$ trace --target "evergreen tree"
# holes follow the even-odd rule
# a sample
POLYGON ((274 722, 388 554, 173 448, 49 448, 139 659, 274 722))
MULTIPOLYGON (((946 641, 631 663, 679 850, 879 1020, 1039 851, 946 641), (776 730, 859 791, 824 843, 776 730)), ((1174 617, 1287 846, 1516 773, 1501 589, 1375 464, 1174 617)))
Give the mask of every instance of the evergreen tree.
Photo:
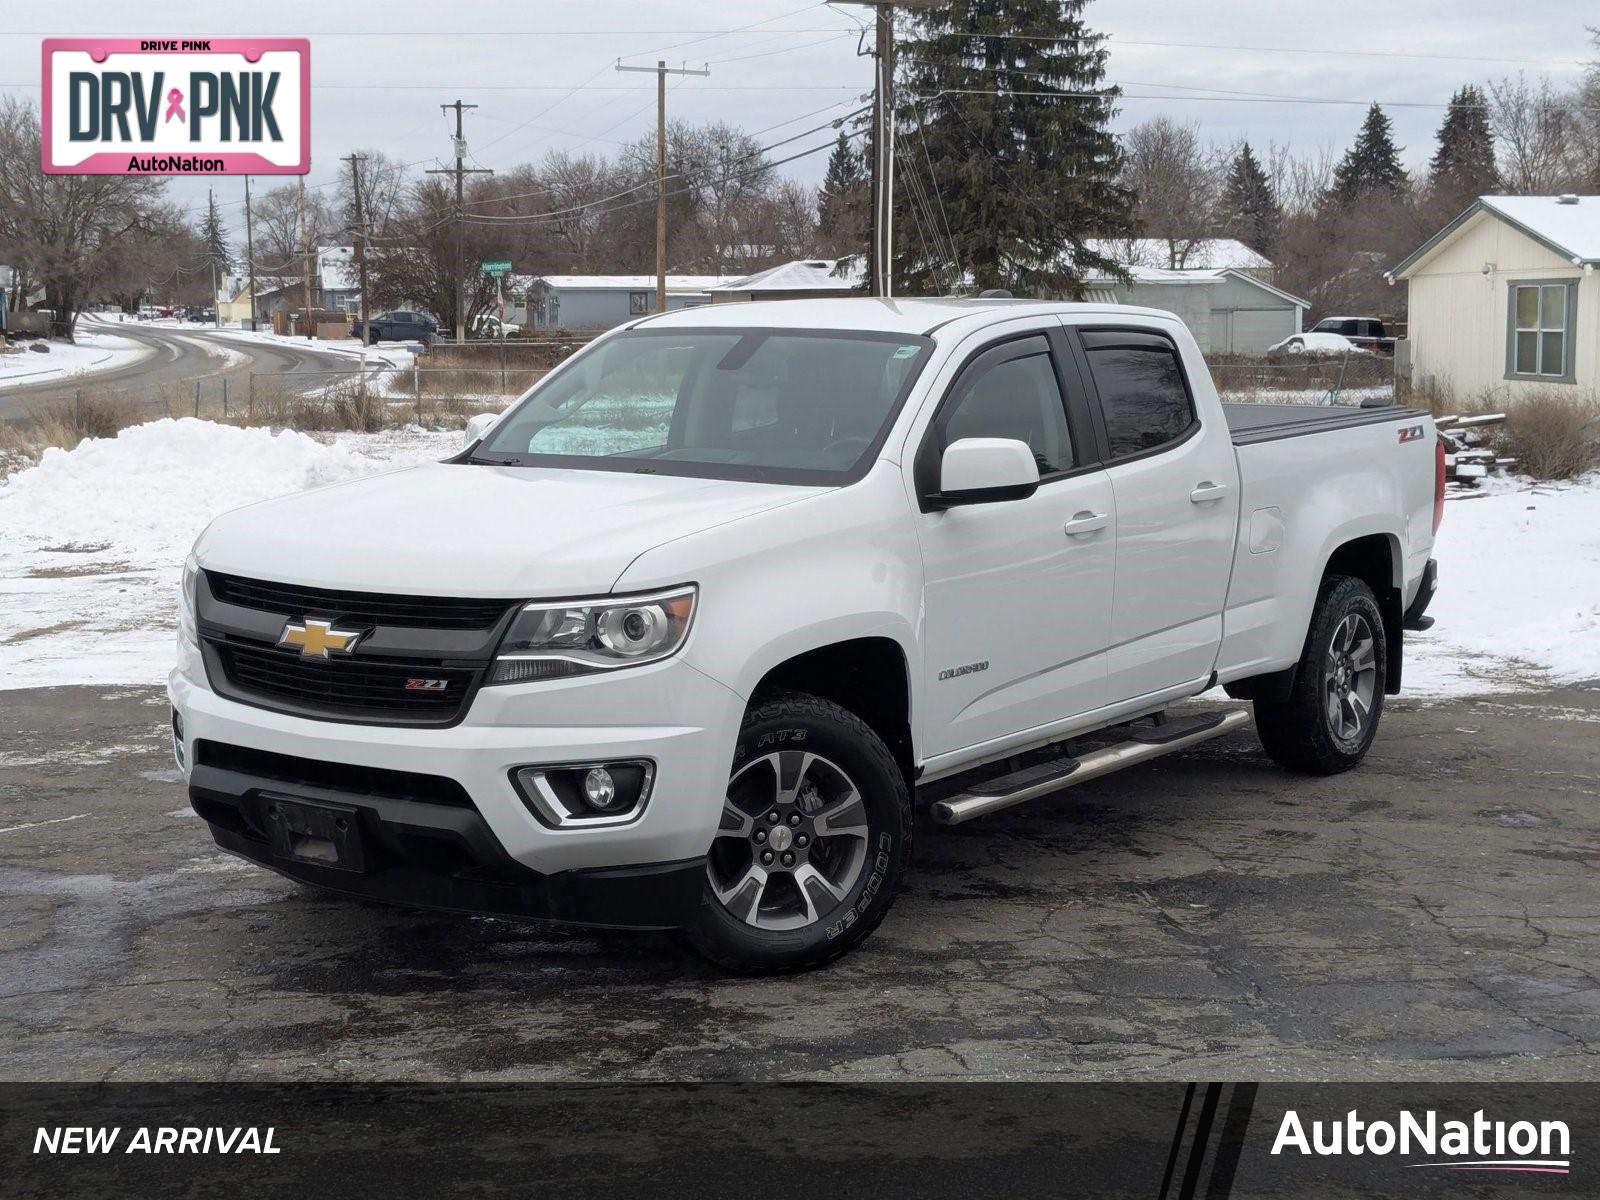
POLYGON ((870 183, 862 157, 852 144, 848 134, 841 130, 829 160, 818 198, 818 237, 823 248, 833 256, 865 253, 870 204, 870 183))
POLYGON ((1381 192, 1392 196, 1405 189, 1408 179, 1399 159, 1399 152, 1393 141, 1391 123, 1377 103, 1372 103, 1356 141, 1336 166, 1331 191, 1331 199, 1339 208, 1349 207, 1368 192, 1381 192))
POLYGON ((1494 141, 1488 115, 1488 102, 1485 93, 1475 85, 1466 85, 1455 93, 1437 135, 1437 147, 1430 163, 1429 186, 1430 197, 1453 214, 1466 208, 1478 196, 1495 192, 1498 186, 1494 141))
POLYGON ((232 272, 232 257, 227 238, 227 230, 223 224, 213 193, 208 200, 208 208, 200 229, 201 238, 206 250, 208 262, 214 264, 219 278, 222 274, 232 272))
POLYGON ((1087 28, 1081 16, 1088 0, 954 0, 941 8, 917 12, 901 45, 902 76, 896 211, 898 291, 936 293, 955 287, 1007 288, 1019 296, 1077 296, 1089 275, 1122 273, 1112 260, 1089 249, 1090 239, 1125 236, 1130 232, 1132 197, 1118 182, 1120 149, 1109 129, 1118 89, 1102 86, 1107 56, 1103 37, 1087 28), (985 36, 1014 29, 1030 32, 1027 40, 985 36))
POLYGON ((1223 195, 1223 223, 1228 233, 1267 258, 1275 257, 1282 221, 1282 210, 1271 183, 1248 143, 1243 142, 1230 167, 1223 195))

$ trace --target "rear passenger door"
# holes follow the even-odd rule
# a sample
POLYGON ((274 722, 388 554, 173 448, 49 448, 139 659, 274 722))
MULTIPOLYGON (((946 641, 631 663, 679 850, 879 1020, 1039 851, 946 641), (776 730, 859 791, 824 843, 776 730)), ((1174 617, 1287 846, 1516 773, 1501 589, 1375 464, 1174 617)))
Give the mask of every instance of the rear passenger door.
POLYGON ((1141 696, 1204 681, 1213 668, 1220 643, 1239 504, 1237 471, 1231 436, 1217 415, 1214 428, 1202 421, 1177 342, 1154 330, 1087 327, 1071 331, 1077 359, 1085 377, 1117 514, 1115 583, 1107 664, 1108 703, 1115 704, 1141 696))
POLYGON ((1106 475, 1099 468, 1081 385, 1060 329, 1024 332, 973 350, 941 400, 915 452, 912 480, 919 500, 918 533, 924 560, 924 742, 930 757, 956 752, 1091 711, 1104 703, 1105 647, 1109 629, 1116 516, 1106 475), (1027 442, 1039 468, 1041 486, 1027 498, 941 509, 925 500, 938 491, 939 465, 945 447, 962 438, 1007 438, 1027 442), (1065 379, 1073 395, 1071 416, 1062 396, 1065 379))

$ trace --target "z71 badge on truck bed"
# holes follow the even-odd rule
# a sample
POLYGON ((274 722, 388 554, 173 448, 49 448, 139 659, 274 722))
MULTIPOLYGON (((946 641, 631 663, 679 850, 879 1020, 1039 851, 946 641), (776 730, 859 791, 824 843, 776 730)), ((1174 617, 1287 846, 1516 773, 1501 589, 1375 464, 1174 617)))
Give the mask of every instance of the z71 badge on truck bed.
POLYGON ((184 574, 179 661, 169 680, 175 749, 195 807, 222 846, 293 878, 358 898, 614 927, 682 930, 706 956, 737 971, 784 970, 821 964, 863 940, 882 921, 910 864, 914 797, 944 823, 963 822, 1205 740, 1249 723, 1247 708, 1169 716, 1169 707, 1218 685, 1251 703, 1262 746, 1279 764, 1331 774, 1357 765, 1378 731, 1385 696, 1400 688, 1404 629, 1421 626, 1436 581, 1430 553, 1442 507, 1443 474, 1430 420, 1405 410, 1222 405, 1186 327, 1168 313, 1114 306, 978 300, 806 300, 695 309, 640 320, 600 338, 538 383, 453 459, 237 509, 201 535, 184 574), (295 533, 310 522, 341 537, 309 544, 295 533))

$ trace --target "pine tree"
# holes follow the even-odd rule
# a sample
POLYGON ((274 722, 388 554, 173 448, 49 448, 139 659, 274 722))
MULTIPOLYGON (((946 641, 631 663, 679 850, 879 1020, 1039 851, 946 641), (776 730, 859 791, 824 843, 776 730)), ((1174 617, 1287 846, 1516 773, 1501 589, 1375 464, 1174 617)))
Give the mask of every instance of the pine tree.
POLYGON ((828 253, 837 257, 865 253, 870 204, 870 184, 862 157, 852 144, 849 135, 841 130, 829 160, 818 198, 818 235, 821 245, 828 253))
POLYGON ((1248 143, 1243 142, 1230 167, 1222 201, 1224 226, 1230 234, 1257 252, 1269 258, 1275 257, 1282 221, 1282 210, 1271 183, 1248 143))
POLYGON ((1398 150, 1393 141, 1391 123, 1376 102, 1369 109, 1355 143, 1346 153, 1335 169, 1330 198, 1340 208, 1350 207, 1364 194, 1375 191, 1394 195, 1404 189, 1408 182, 1406 173, 1400 163, 1398 150))
POLYGON ((232 257, 227 238, 227 231, 223 223, 213 194, 209 198, 207 212, 202 221, 200 235, 206 250, 208 263, 214 264, 219 277, 232 271, 232 257))
POLYGON ((1085 277, 1121 271, 1110 259, 1089 249, 1089 240, 1128 235, 1133 197, 1117 182, 1121 152, 1109 128, 1119 90, 1103 86, 1107 55, 1102 36, 1088 29, 1081 16, 1088 0, 955 0, 939 8, 917 12, 902 43, 896 199, 897 291, 935 293, 955 288, 1006 288, 1020 296, 1080 295, 1085 277), (1017 29, 1030 32, 1027 40, 985 35, 1017 29))
POLYGON ((1496 192, 1499 183, 1493 135, 1488 118, 1488 103, 1484 92, 1475 85, 1465 85, 1452 96, 1450 106, 1437 134, 1437 147, 1430 163, 1429 197, 1452 214, 1462 211, 1479 196, 1496 192))

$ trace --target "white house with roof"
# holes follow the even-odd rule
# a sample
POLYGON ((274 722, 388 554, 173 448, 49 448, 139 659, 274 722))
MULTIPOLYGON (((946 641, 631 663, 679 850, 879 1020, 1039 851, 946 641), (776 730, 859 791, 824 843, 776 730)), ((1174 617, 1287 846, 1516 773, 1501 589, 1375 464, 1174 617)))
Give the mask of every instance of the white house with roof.
POLYGON ((1409 291, 1408 334, 1413 385, 1435 388, 1463 399, 1489 392, 1506 401, 1533 389, 1552 386, 1600 387, 1600 196, 1482 196, 1387 274, 1391 283, 1404 283, 1409 291))
MULTIPOLYGON (((657 279, 655 275, 564 275, 530 276, 514 276, 508 281, 507 320, 535 329, 604 330, 655 311, 657 279)), ((721 276, 670 274, 666 277, 668 311, 708 303, 707 288, 723 281, 721 276)))

